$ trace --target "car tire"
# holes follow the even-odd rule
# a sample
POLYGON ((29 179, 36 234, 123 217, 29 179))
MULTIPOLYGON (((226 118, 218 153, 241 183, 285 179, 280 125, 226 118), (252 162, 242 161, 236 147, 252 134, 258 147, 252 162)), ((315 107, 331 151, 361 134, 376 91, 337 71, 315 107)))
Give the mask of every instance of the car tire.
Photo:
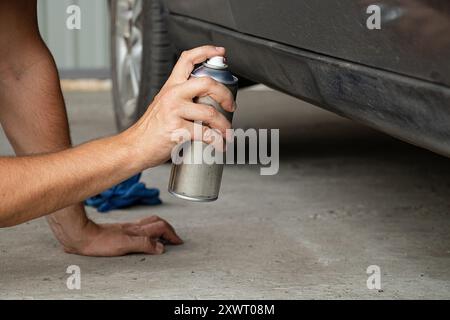
POLYGON ((175 55, 169 37, 166 14, 161 0, 110 0, 111 33, 111 65, 112 91, 115 117, 118 130, 122 131, 134 123, 143 114, 154 97, 159 91, 169 76, 174 63, 175 55))

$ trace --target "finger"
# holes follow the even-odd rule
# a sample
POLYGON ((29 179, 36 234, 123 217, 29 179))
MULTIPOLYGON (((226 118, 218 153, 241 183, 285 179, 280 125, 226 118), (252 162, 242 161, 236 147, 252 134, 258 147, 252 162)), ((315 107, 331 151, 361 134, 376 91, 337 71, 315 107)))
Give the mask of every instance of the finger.
POLYGON ((204 140, 210 141, 209 142, 209 144, 213 146, 217 151, 221 152, 225 152, 226 148, 226 145, 224 141, 224 134, 220 132, 215 129, 209 129, 205 132, 204 136, 204 140))
POLYGON ((195 121, 200 121, 205 124, 212 128, 216 129, 225 134, 226 130, 231 128, 231 124, 222 113, 215 109, 214 107, 202 104, 194 103, 190 102, 186 104, 179 107, 178 111, 178 115, 186 120, 195 121))
POLYGON ((138 223, 138 225, 144 225, 152 223, 159 221, 161 221, 165 222, 168 227, 174 232, 175 232, 175 230, 171 224, 170 224, 164 219, 158 216, 154 215, 147 218, 141 219, 138 223))
POLYGON ((189 134, 188 140, 202 141, 213 146, 217 151, 224 152, 225 148, 224 138, 226 137, 226 133, 223 133, 215 129, 210 128, 206 126, 204 126, 197 122, 185 121, 184 126, 184 130, 186 130, 189 134))
POLYGON ((142 225, 156 222, 162 220, 164 220, 158 216, 154 215, 153 216, 147 217, 140 220, 136 222, 123 223, 122 226, 123 230, 127 231, 128 229, 133 227, 142 225))
POLYGON ((181 97, 188 99, 192 99, 195 97, 201 97, 208 96, 220 104, 222 108, 229 112, 233 112, 236 108, 233 96, 230 90, 222 84, 208 77, 203 77, 199 78, 192 78, 182 84, 177 88, 179 93, 181 97))
POLYGON ((169 81, 175 84, 182 83, 188 79, 196 64, 200 63, 206 60, 211 57, 216 56, 225 56, 225 48, 206 45, 182 52, 180 57, 173 69, 170 78, 169 76, 169 81))
POLYGON ((155 239, 162 238, 172 244, 182 244, 183 242, 181 238, 177 235, 173 229, 167 222, 163 221, 159 221, 157 222, 140 226, 134 226, 127 229, 127 233, 137 236, 144 236, 155 239))
POLYGON ((146 236, 130 236, 128 245, 123 248, 124 254, 131 253, 139 253, 156 254, 158 255, 164 253, 164 245, 160 242, 156 240, 147 238, 146 236))

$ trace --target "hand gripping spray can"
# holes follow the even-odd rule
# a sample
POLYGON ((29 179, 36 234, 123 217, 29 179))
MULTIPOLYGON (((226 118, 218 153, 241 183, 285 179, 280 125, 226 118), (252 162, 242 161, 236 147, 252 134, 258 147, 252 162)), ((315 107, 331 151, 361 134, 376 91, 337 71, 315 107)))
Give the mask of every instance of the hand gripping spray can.
MULTIPOLYGON (((173 164, 171 172, 168 191, 172 194, 178 197, 186 200, 204 202, 213 201, 217 199, 220 188, 223 170, 223 162, 210 164, 204 162, 198 163, 190 162, 186 163, 185 159, 192 159, 194 155, 195 150, 199 150, 203 151, 208 145, 201 141, 189 141, 183 149, 183 161, 179 164, 173 164)), ((223 84, 232 92, 234 99, 236 99, 238 84, 238 80, 228 69, 224 57, 218 56, 209 59, 191 73, 191 77, 209 77, 223 84)), ((230 122, 232 121, 233 113, 225 111, 219 104, 210 97, 208 96, 194 99, 194 102, 212 106, 226 117, 230 122)))

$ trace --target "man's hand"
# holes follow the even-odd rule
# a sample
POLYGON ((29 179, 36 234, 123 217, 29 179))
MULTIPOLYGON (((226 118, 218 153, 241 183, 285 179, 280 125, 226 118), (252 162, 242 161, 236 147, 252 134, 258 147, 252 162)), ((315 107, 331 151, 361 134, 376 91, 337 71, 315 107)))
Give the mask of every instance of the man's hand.
POLYGON ((222 145, 222 139, 217 139, 218 134, 221 138, 226 138, 226 130, 232 127, 230 122, 219 112, 213 107, 192 102, 194 97, 209 96, 218 102, 226 110, 231 112, 235 110, 235 104, 231 92, 223 85, 209 78, 189 78, 195 65, 213 56, 222 56, 226 53, 224 47, 202 46, 182 53, 169 78, 146 112, 137 123, 123 133, 132 137, 128 140, 134 145, 136 149, 142 152, 145 167, 154 167, 169 160, 172 149, 180 141, 175 141, 174 137, 179 129, 190 133, 190 139, 199 139, 220 149, 222 145), (204 124, 201 137, 194 137, 194 121, 198 121, 204 124))
POLYGON ((91 256, 119 256, 131 253, 162 254, 164 251, 164 243, 178 245, 184 243, 176 233, 171 225, 164 220, 156 216, 152 216, 141 220, 135 223, 96 224, 90 220, 81 230, 82 241, 77 241, 76 247, 69 243, 64 244, 64 250, 69 253, 91 256))

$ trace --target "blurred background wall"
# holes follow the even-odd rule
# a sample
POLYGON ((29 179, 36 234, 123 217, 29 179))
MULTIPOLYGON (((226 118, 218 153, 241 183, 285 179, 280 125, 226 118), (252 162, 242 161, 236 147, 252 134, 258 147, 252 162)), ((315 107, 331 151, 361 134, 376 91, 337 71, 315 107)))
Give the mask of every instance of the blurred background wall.
POLYGON ((62 78, 109 78, 109 13, 107 0, 38 0, 38 16, 39 26, 41 34, 54 56, 62 78), (66 21, 69 16, 66 10, 69 5, 78 5, 81 10, 81 29, 69 30, 66 26, 66 21))

